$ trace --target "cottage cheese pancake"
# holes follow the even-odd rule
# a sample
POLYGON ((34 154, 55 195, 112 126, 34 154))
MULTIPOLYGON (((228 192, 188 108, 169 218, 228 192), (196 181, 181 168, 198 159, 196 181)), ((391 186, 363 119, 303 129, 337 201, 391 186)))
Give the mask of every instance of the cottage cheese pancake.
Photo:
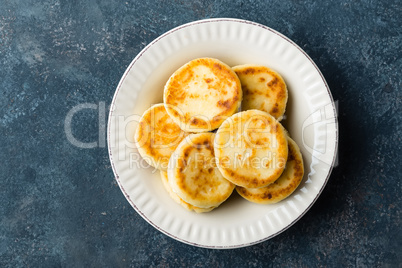
POLYGON ((286 131, 280 123, 272 116, 265 112, 257 110, 248 110, 236 114, 224 121, 217 131, 214 145, 218 168, 226 179, 239 186, 250 188, 255 188, 264 187, 274 182, 282 173, 285 167, 288 155, 288 148, 286 131))
POLYGON ((279 120, 281 120, 285 112, 288 96, 287 87, 282 77, 275 71, 265 66, 248 64, 246 65, 240 65, 232 68, 238 76, 241 82, 243 93, 242 110, 258 109, 267 112, 279 120))
POLYGON ((171 155, 178 145, 184 138, 186 134, 170 117, 167 113, 163 104, 156 104, 144 112, 136 130, 134 138, 139 152, 145 161, 150 165, 161 170, 167 170, 169 160, 171 155))
POLYGON ((199 133, 189 135, 181 142, 172 155, 169 164, 168 175, 169 183, 174 193, 186 202, 194 206, 201 208, 209 208, 218 206, 230 196, 234 189, 235 185, 223 177, 216 166, 213 147, 214 133, 199 133))
POLYGON ((278 202, 284 199, 293 193, 294 191, 299 185, 302 180, 304 173, 303 159, 298 146, 292 139, 288 137, 288 147, 289 151, 287 164, 285 169, 280 178, 273 183, 265 187, 255 189, 245 188, 237 186, 236 190, 241 196, 250 201, 255 203, 264 204, 269 204, 278 202))
POLYGON ((172 199, 177 203, 184 207, 186 209, 190 211, 194 211, 198 213, 208 212, 214 209, 214 207, 208 208, 201 208, 193 206, 189 204, 180 198, 177 194, 173 192, 168 181, 168 176, 166 171, 160 171, 161 177, 161 179, 165 188, 169 194, 172 199))
POLYGON ((218 128, 225 119, 235 113, 240 105, 242 98, 242 91, 240 82, 234 71, 226 64, 216 59, 210 58, 200 58, 188 62, 171 75, 164 88, 164 102, 168 113, 172 118, 174 122, 187 132, 203 132, 212 130, 218 128))

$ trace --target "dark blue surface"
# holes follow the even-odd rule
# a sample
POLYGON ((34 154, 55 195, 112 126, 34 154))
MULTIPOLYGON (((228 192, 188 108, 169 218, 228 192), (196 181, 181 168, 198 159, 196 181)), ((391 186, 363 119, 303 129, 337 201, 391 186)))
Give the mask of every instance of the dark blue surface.
MULTIPOLYGON (((0 216, 0 267, 50 267, 65 266, 72 267, 177 266, 214 267, 234 264, 253 267, 270 266, 319 266, 398 267, 402 262, 401 207, 402 65, 402 6, 400 1, 222 1, 66 1, 48 0, 14 1, 0 0, 0 216), (252 20, 277 30, 290 38, 307 52, 321 69, 339 106, 339 123, 340 131, 339 162, 322 194, 310 211, 287 231, 270 240, 254 246, 231 250, 212 250, 192 247, 173 240, 154 229, 131 208, 114 180, 104 139, 93 149, 79 149, 67 141, 63 123, 69 110, 79 104, 109 105, 118 82, 129 63, 144 46, 169 29, 194 20, 216 17, 231 17, 252 20)), ((73 116, 72 134, 82 142, 98 141, 98 110, 88 109, 73 116)))

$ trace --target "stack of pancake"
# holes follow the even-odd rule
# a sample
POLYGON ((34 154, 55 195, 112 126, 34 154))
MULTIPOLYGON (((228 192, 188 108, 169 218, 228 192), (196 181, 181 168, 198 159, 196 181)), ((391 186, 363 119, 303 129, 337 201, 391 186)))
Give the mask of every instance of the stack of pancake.
POLYGON ((299 186, 304 174, 303 160, 299 148, 279 121, 284 117, 288 96, 286 84, 280 75, 268 67, 257 65, 239 65, 232 68, 218 59, 210 58, 199 58, 186 63, 171 75, 164 88, 163 99, 164 103, 151 106, 143 115, 136 130, 135 139, 140 154, 150 165, 160 170, 162 182, 171 197, 185 208, 199 213, 211 211, 227 200, 235 189, 243 197, 252 202, 262 204, 276 203, 289 196, 299 186))

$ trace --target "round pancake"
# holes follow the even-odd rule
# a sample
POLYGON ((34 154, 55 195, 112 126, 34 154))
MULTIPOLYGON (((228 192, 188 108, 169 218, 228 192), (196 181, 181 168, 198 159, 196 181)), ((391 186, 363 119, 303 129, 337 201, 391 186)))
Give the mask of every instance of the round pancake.
POLYGON ((286 131, 280 123, 273 117, 265 112, 257 110, 249 110, 240 112, 225 120, 218 130, 215 137, 215 155, 217 159, 217 165, 222 174, 226 179, 239 186, 250 188, 257 188, 267 186, 276 180, 282 173, 285 167, 288 154, 287 136, 286 131))
POLYGON ((289 151, 287 164, 285 169, 281 176, 275 182, 271 184, 266 187, 254 189, 239 187, 238 185, 235 190, 244 198, 252 202, 260 204, 270 204, 278 202, 282 200, 291 195, 294 191, 299 185, 302 180, 304 173, 303 159, 298 146, 289 136, 288 139, 288 147, 289 151))
POLYGON ((242 110, 258 109, 267 112, 279 120, 281 120, 285 112, 288 96, 287 87, 282 77, 275 71, 265 66, 248 64, 246 65, 240 65, 232 68, 238 76, 241 82, 243 93, 242 110))
POLYGON ((214 133, 199 133, 188 135, 179 145, 174 152, 171 157, 169 165, 168 174, 169 183, 173 191, 182 199, 186 202, 196 207, 203 208, 217 207, 229 197, 236 186, 224 178, 216 166, 213 147, 214 133))
POLYGON ((143 116, 141 118, 135 133, 134 137, 139 153, 148 164, 160 170, 167 170, 170 157, 173 152, 186 135, 180 128, 170 117, 167 113, 163 104, 156 104, 144 112, 143 116))
POLYGON ((168 113, 176 123, 184 130, 188 132, 203 132, 213 130, 219 127, 224 120, 236 112, 241 103, 242 97, 242 91, 240 82, 234 71, 226 64, 216 59, 210 58, 198 58, 187 63, 174 72, 167 82, 164 89, 164 102, 168 113))
POLYGON ((160 171, 161 177, 161 179, 165 188, 169 194, 172 199, 177 203, 184 207, 185 208, 190 211, 194 211, 198 213, 208 212, 214 209, 216 207, 206 208, 201 208, 193 206, 189 204, 183 200, 176 194, 173 192, 168 181, 168 176, 166 171, 160 171))

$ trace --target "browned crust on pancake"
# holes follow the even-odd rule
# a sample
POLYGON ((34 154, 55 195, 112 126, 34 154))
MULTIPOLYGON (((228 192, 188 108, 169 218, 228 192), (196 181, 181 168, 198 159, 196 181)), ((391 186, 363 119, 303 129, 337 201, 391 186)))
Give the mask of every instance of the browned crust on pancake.
MULTIPOLYGON (((242 110, 257 109, 267 112, 273 116, 277 119, 281 118, 285 111, 288 96, 286 84, 280 74, 273 70, 265 66, 257 65, 241 65, 233 67, 233 69, 236 73, 240 79, 243 91, 243 97, 242 110), (266 87, 263 91, 253 88, 249 88, 244 81, 244 77, 249 76, 255 76, 257 77, 262 74, 269 74, 273 78, 266 83, 266 87), (270 98, 276 100, 275 105, 268 110, 265 109, 265 105, 264 103, 259 107, 250 106, 250 101, 256 98, 270 98)), ((261 77, 257 80, 262 83, 266 81, 265 77, 261 77)))
POLYGON ((212 133, 201 133, 199 134, 191 134, 178 146, 176 153, 178 151, 174 175, 174 181, 180 190, 181 191, 185 192, 186 197, 180 195, 179 191, 177 194, 189 204, 200 207, 205 207, 203 206, 192 203, 191 200, 196 200, 201 203, 214 204, 206 207, 218 206, 228 198, 234 189, 235 185, 223 178, 216 166, 213 146, 214 134, 212 133), (191 181, 196 187, 196 191, 194 188, 187 185, 188 178, 184 172, 188 169, 196 173, 196 177, 192 178, 191 181), (211 195, 205 194, 219 188, 220 186, 224 184, 228 191, 224 195, 216 193, 211 195), (198 154, 196 159, 194 159, 194 153, 198 154), (216 174, 219 174, 220 178, 216 178, 216 174), (208 150, 209 153, 207 153, 203 150, 208 150), (205 152, 200 154, 200 150, 205 152))
MULTIPOLYGON (((208 188, 214 188, 219 184, 208 179, 211 170, 209 166, 207 166, 207 169, 202 168, 196 179, 199 191, 195 192, 187 191, 187 186, 185 182, 185 177, 183 173, 177 173, 176 179, 176 183, 178 184, 180 188, 184 189, 192 198, 200 198, 200 191, 208 191, 208 188)), ((182 151, 183 161, 179 161, 177 167, 181 172, 185 168, 190 168, 187 166, 190 154, 194 151, 199 151, 203 148, 208 148, 214 157, 213 150, 213 145, 211 139, 214 136, 204 135, 203 136, 190 139, 192 140, 192 146, 186 146, 184 150, 182 151)))
POLYGON ((289 152, 287 161, 287 165, 284 172, 282 176, 273 183, 265 187, 258 189, 258 193, 252 191, 254 190, 238 186, 236 187, 236 191, 244 198, 252 202, 262 204, 269 204, 278 202, 286 198, 292 194, 300 184, 303 178, 304 174, 304 166, 302 157, 299 149, 296 143, 290 138, 288 138, 289 152), (283 183, 288 183, 285 187, 279 186, 283 183), (292 169, 292 172, 289 173, 287 169, 292 169))
POLYGON ((172 199, 177 203, 186 209, 190 211, 194 211, 197 213, 201 213, 208 212, 214 209, 216 207, 204 208, 200 208, 192 205, 186 202, 182 199, 175 193, 172 190, 168 181, 168 176, 166 171, 160 171, 162 183, 163 183, 164 187, 169 194, 172 199))
MULTIPOLYGON (((244 125, 237 123, 241 120, 247 122, 250 118, 254 117, 251 121, 256 120, 255 116, 262 116, 266 121, 261 124, 261 129, 265 129, 269 127, 270 131, 270 134, 275 136, 278 143, 278 155, 276 159, 277 163, 272 164, 267 162, 265 165, 261 164, 260 169, 268 168, 272 168, 272 165, 277 165, 273 172, 268 177, 254 176, 250 174, 243 175, 239 174, 236 170, 232 169, 230 164, 224 164, 234 160, 225 154, 222 148, 215 147, 215 155, 217 155, 217 162, 219 169, 224 177, 236 185, 243 186, 249 188, 258 188, 266 186, 269 184, 274 182, 282 173, 284 169, 288 155, 288 146, 286 136, 286 131, 280 123, 267 113, 260 111, 251 110, 245 111, 228 118, 232 122, 230 123, 224 122, 217 132, 218 135, 225 132, 233 134, 232 131, 237 132, 229 128, 236 126, 240 126, 244 129, 244 125)), ((253 156, 258 150, 270 147, 270 142, 269 137, 261 136, 247 146, 247 147, 253 156)), ((254 135, 251 130, 250 135, 254 135)))
POLYGON ((179 126, 171 120, 170 116, 167 113, 163 104, 156 104, 146 111, 141 118, 134 137, 139 152, 147 163, 154 167, 162 170, 166 170, 168 165, 169 159, 171 155, 179 144, 185 137, 188 134, 181 130, 179 126))
POLYGON ((191 61, 179 68, 169 79, 165 86, 164 93, 164 101, 167 111, 182 128, 184 126, 186 131, 195 132, 207 131, 215 129, 229 116, 236 112, 242 98, 242 91, 240 82, 235 72, 226 64, 216 59, 210 58, 200 58, 191 61), (216 106, 219 111, 211 118, 207 122, 202 113, 198 114, 193 114, 180 108, 180 104, 192 100, 198 100, 202 102, 206 95, 199 93, 190 93, 185 90, 189 82, 200 81, 194 83, 208 86, 208 94, 216 96, 216 106), (197 77, 193 70, 200 65, 208 68, 218 79, 205 78, 197 77), (227 86, 232 92, 226 92, 227 86), (228 98, 220 99, 222 97, 231 96, 228 98), (181 109, 180 113, 175 109, 181 109))

